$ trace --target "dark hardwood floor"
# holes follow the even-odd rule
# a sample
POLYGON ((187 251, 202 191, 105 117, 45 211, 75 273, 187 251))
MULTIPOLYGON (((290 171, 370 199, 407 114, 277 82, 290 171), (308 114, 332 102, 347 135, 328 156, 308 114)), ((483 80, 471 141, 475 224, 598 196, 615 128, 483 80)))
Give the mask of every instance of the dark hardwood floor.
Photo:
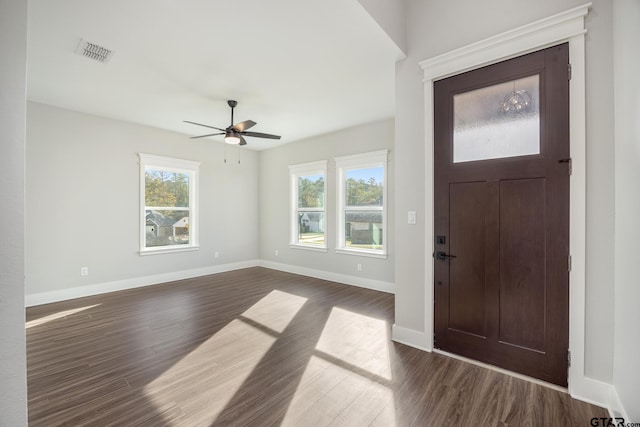
POLYGON ((441 355, 428 353, 389 341, 394 314, 392 295, 261 268, 243 270, 34 307, 27 309, 27 346, 30 426, 141 426, 279 425, 302 426, 571 426, 588 426, 591 417, 608 417, 606 410, 573 399, 564 393, 441 355))

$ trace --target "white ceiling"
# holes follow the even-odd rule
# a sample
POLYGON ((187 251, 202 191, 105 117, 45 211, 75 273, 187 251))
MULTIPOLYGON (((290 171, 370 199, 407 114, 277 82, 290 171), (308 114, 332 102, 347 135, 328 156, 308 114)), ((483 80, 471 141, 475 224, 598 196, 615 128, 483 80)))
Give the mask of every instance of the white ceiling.
MULTIPOLYGON (((239 101, 234 122, 251 119, 258 123, 251 131, 282 134, 282 141, 248 138, 248 148, 259 150, 356 125, 394 116, 394 66, 403 54, 356 0, 301 1, 297 0, 108 0, 29 0, 28 76, 28 99, 69 109, 179 132, 191 136, 209 133, 207 129, 183 123, 187 120, 223 127, 229 126, 230 112, 226 99, 239 101), (81 38, 115 51, 107 65, 93 61, 75 53, 81 38)), ((222 141, 220 136, 205 139, 222 141)))

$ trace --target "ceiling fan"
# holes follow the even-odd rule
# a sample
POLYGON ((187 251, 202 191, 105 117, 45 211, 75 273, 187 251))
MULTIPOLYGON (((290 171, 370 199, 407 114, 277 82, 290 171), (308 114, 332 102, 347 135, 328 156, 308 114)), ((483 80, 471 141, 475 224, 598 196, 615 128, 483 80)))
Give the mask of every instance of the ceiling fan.
POLYGON ((280 139, 282 136, 256 132, 251 132, 246 130, 256 125, 256 121, 248 120, 243 121, 233 125, 234 109, 237 106, 238 102, 234 100, 228 100, 227 103, 231 109, 231 125, 225 129, 185 120, 184 122, 217 130, 220 132, 190 137, 193 139, 219 135, 224 135, 225 143, 242 146, 247 144, 244 136, 274 139, 280 139))

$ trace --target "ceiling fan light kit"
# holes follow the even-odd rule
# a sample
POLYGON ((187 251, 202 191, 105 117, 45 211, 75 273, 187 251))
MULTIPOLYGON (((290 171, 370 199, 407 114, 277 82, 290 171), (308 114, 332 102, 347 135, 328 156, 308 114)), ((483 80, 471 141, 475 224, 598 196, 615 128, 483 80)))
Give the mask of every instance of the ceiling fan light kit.
POLYGON ((208 134, 191 137, 192 139, 220 135, 224 135, 224 142, 231 145, 237 145, 242 146, 247 144, 244 136, 272 139, 280 139, 280 135, 276 135, 254 132, 249 132, 246 130, 256 125, 256 121, 248 120, 233 125, 234 109, 237 106, 238 102, 234 100, 228 100, 227 103, 231 109, 231 125, 225 129, 185 120, 184 122, 217 130, 220 132, 216 133, 208 134))
POLYGON ((239 137, 230 132, 228 132, 225 136, 224 141, 225 139, 225 143, 233 145, 239 145, 241 141, 239 137))

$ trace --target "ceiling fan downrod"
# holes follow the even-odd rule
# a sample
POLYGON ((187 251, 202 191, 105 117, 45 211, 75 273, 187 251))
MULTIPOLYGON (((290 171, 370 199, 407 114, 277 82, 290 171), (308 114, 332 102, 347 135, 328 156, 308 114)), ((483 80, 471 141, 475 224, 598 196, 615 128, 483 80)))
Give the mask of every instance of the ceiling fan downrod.
POLYGON ((234 108, 237 106, 238 102, 234 100, 228 100, 227 102, 229 106, 231 109, 231 122, 230 127, 233 127, 234 121, 234 108))

